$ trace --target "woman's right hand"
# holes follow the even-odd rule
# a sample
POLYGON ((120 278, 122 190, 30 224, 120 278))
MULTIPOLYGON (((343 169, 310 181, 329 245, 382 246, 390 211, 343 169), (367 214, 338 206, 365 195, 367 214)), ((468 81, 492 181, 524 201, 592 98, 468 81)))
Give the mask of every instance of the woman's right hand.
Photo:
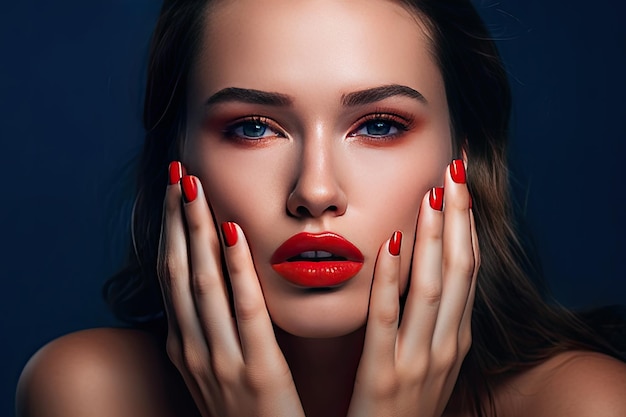
POLYGON ((246 239, 239 227, 233 223, 224 224, 224 256, 232 289, 235 318, 231 313, 230 301, 221 265, 220 242, 209 206, 198 178, 183 174, 182 164, 173 161, 170 167, 170 184, 166 191, 160 241, 158 272, 168 321, 167 354, 181 374, 203 417, 242 416, 305 416, 303 411, 290 370, 276 340, 246 239))

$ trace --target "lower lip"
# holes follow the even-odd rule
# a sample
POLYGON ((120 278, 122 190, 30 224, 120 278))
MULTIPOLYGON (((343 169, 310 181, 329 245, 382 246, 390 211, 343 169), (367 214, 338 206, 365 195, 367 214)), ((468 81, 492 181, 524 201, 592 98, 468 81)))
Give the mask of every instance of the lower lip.
POLYGON ((330 287, 339 285, 347 281, 356 275, 363 266, 363 262, 347 261, 323 261, 319 262, 309 261, 296 261, 292 262, 283 262, 272 265, 273 269, 284 278, 288 281, 297 285, 311 288, 330 287))

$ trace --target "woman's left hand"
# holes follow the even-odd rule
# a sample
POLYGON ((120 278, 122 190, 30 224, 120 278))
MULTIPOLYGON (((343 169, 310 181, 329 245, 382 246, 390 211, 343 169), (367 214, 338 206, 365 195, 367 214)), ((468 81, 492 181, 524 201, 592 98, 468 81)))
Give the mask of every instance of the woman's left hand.
MULTIPOLYGON (((461 365, 471 345, 471 320, 476 278, 480 263, 478 243, 468 190, 465 182, 455 182, 449 169, 445 177, 445 206, 442 212, 433 208, 429 202, 432 197, 427 194, 421 204, 413 256, 409 289, 401 323, 399 324, 399 294, 400 256, 392 256, 385 244, 379 252, 372 288, 364 348, 357 373, 353 394, 348 413, 349 417, 385 416, 440 417, 449 400, 458 376, 461 365)), ((460 160, 450 169, 461 168, 463 177, 453 176, 458 181, 466 175, 460 160)))

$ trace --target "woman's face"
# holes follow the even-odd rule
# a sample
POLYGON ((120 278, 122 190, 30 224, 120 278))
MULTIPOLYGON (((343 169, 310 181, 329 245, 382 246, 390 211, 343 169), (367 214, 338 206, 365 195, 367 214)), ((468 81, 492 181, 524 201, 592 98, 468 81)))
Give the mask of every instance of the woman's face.
POLYGON ((396 229, 403 231, 401 292, 407 285, 419 206, 429 188, 443 184, 443 172, 453 156, 449 116, 442 76, 430 52, 423 25, 401 5, 387 0, 302 1, 284 0, 240 0, 217 3, 207 16, 201 47, 192 74, 189 93, 188 136, 182 158, 190 173, 199 176, 218 224, 225 221, 238 222, 247 237, 272 321, 286 332, 305 337, 332 337, 348 334, 365 325, 371 284, 378 250, 396 229), (343 237, 357 248, 363 259, 335 239, 314 239, 324 231, 343 237), (339 281, 324 271, 341 269, 346 264, 348 271, 339 281), (285 241, 303 232, 314 234, 294 243, 285 241))

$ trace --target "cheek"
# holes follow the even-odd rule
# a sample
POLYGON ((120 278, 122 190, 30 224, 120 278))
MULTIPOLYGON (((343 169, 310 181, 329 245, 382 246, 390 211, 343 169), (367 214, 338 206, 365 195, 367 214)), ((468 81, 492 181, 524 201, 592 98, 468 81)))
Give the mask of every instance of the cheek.
POLYGON ((361 211, 370 231, 371 247, 377 249, 381 243, 388 239, 395 230, 399 230, 403 233, 401 273, 401 290, 405 290, 407 286, 420 207, 425 196, 432 187, 443 185, 445 171, 452 157, 451 141, 433 141, 426 146, 415 146, 388 156, 379 155, 369 165, 377 169, 361 170, 361 174, 354 182, 359 184, 360 192, 354 195, 351 202, 352 206, 361 211))
POLYGON ((411 143, 395 152, 363 152, 352 159, 360 162, 360 166, 347 166, 345 175, 351 175, 353 187, 359 191, 352 194, 351 205, 367 213, 375 223, 390 225, 407 233, 413 233, 418 210, 423 197, 430 188, 443 185, 444 173, 452 155, 451 146, 441 140, 432 140, 425 143, 411 143))
POLYGON ((285 192, 290 172, 289 156, 285 150, 270 149, 244 152, 234 151, 231 147, 214 144, 210 146, 200 143, 193 143, 186 153, 189 172, 199 177, 204 188, 205 194, 218 224, 225 221, 235 221, 248 233, 259 229, 259 225, 271 221, 272 213, 285 213, 285 192))

